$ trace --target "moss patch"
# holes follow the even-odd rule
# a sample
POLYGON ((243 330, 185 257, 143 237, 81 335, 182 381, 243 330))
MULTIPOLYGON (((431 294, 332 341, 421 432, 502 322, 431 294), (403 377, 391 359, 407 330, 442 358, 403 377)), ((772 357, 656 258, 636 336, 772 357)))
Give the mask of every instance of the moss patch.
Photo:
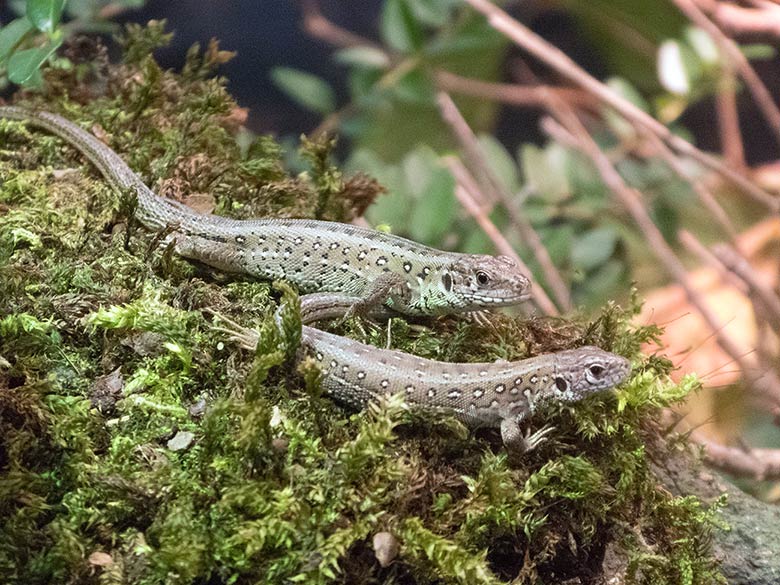
MULTIPOLYGON (((649 468, 647 445, 658 445, 654 415, 698 386, 693 378, 676 385, 668 382, 669 361, 640 355, 639 346, 658 332, 628 325, 635 308, 606 307, 594 321, 524 320, 496 315, 488 328, 453 318, 439 319, 420 332, 401 319, 392 323, 395 346, 439 360, 517 359, 591 342, 634 359, 635 375, 623 388, 577 405, 551 406, 532 422, 537 426, 554 420, 557 430, 549 441, 518 464, 507 459, 496 431, 469 432, 452 419, 405 412, 394 399, 363 413, 347 413, 319 394, 311 367, 293 365, 296 315, 289 316, 286 337, 276 330, 271 317, 279 294, 266 283, 221 275, 175 257, 158 236, 132 224, 127 194, 113 192, 73 149, 57 139, 14 122, 0 121, 0 570, 8 583, 504 583, 558 583, 567 578, 596 579, 612 559, 636 583, 709 583, 719 579, 707 547, 717 511, 692 498, 676 498, 658 488, 649 468), (210 310, 264 331, 256 354, 237 350, 213 325, 210 310), (373 555, 372 536, 388 531, 400 544, 400 555, 384 569, 373 555)), ((203 54, 193 50, 181 75, 161 70, 148 54, 167 39, 160 24, 128 29, 125 64, 114 68, 96 60, 68 71, 47 71, 49 95, 26 98, 26 103, 61 113, 102 136, 152 187, 188 202, 199 192, 206 204, 229 216, 319 217, 347 222, 382 190, 367 177, 345 178, 329 161, 330 143, 303 142, 311 172, 291 178, 282 167, 280 148, 265 137, 239 148, 233 134, 241 113, 210 70, 227 57, 214 44, 203 54)), ((385 328, 350 321, 337 331, 382 346, 385 328)))

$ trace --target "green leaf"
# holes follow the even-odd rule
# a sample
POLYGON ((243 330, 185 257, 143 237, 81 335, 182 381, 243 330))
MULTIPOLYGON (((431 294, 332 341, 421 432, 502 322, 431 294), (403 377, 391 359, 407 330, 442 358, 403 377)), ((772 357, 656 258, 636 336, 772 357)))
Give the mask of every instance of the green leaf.
POLYGON ((10 22, 0 29, 0 62, 4 61, 21 41, 34 27, 27 17, 20 17, 10 22))
POLYGON ((700 76, 701 68, 697 57, 693 51, 681 43, 675 40, 665 40, 658 49, 657 64, 659 81, 664 88, 671 93, 681 96, 689 95, 700 76))
POLYGON ((513 158, 507 151, 503 145, 492 134, 481 134, 478 138, 479 144, 490 168, 499 180, 508 191, 513 192, 519 189, 519 179, 517 166, 513 158))
POLYGON ((10 81, 19 85, 36 86, 40 86, 41 80, 39 68, 56 50, 62 41, 58 39, 41 47, 19 51, 10 56, 8 60, 8 76, 10 81))
POLYGON ((607 81, 607 85, 616 93, 627 100, 640 109, 645 112, 649 112, 650 110, 648 103, 636 88, 631 83, 624 79, 619 77, 612 77, 607 81))
POLYGON ((679 229, 680 221, 678 210, 664 197, 659 197, 653 203, 651 209, 651 214, 654 221, 668 242, 674 242, 676 238, 679 229))
POLYGON ((615 229, 611 227, 602 227, 591 231, 578 238, 573 245, 571 259, 574 266, 579 269, 587 272, 605 263, 614 253, 618 239, 618 235, 615 229))
POLYGON ((345 65, 359 67, 369 69, 382 69, 386 68, 391 64, 388 55, 380 49, 368 46, 357 46, 355 47, 350 47, 337 51, 334 56, 336 62, 345 65))
POLYGON ((28 0, 26 12, 27 16, 34 26, 39 30, 46 33, 52 33, 59 23, 61 18, 63 9, 65 4, 65 0, 28 0))
POLYGON ((411 4, 411 8, 419 21, 433 27, 439 27, 445 25, 454 7, 459 4, 459 0, 415 0, 411 4))
POLYGON ((271 78, 277 86, 302 107, 323 114, 329 114, 335 110, 335 95, 329 84, 317 76, 295 69, 284 67, 276 67, 271 72, 271 78))
POLYGON ((438 244, 449 231, 457 210, 454 199, 455 180, 446 169, 438 168, 433 174, 425 186, 423 195, 415 207, 409 228, 409 232, 413 239, 431 244, 438 244))
POLYGON ((521 146, 519 156, 527 183, 546 201, 557 202, 567 198, 572 194, 568 179, 569 169, 569 155, 566 149, 555 143, 551 143, 548 147, 543 150, 532 144, 525 144, 521 146))
POLYGON ((400 52, 412 52, 417 50, 422 46, 423 34, 421 28, 408 4, 407 0, 387 0, 382 11, 380 26, 380 31, 383 41, 392 48, 400 52))
POLYGON ((716 44, 708 33, 701 29, 694 27, 688 27, 685 32, 685 38, 703 63, 709 66, 716 66, 720 61, 720 53, 716 44))
POLYGON ((434 100, 434 89, 430 81, 429 77, 417 68, 404 75, 393 88, 393 95, 398 99, 406 103, 423 104, 433 104, 434 100))
POLYGON ((748 45, 741 45, 740 48, 745 57, 751 60, 765 60, 774 58, 777 53, 775 46, 764 44, 750 44, 748 45))

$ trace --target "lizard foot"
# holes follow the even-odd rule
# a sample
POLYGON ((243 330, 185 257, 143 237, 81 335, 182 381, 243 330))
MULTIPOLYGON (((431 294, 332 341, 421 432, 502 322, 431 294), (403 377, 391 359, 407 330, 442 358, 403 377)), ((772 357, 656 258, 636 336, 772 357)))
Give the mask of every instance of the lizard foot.
POLYGON ((547 440, 547 436, 553 431, 555 427, 551 425, 546 425, 533 433, 529 427, 524 434, 521 430, 517 421, 512 419, 504 419, 501 424, 501 435, 504 443, 508 450, 518 455, 526 453, 536 448, 547 440))

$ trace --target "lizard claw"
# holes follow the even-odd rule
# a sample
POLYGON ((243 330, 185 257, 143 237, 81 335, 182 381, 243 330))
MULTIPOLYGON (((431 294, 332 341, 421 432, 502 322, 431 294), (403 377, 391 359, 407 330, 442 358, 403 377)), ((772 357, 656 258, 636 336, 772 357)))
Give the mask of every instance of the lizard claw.
POLYGON ((546 425, 535 432, 531 432, 531 428, 527 429, 523 436, 523 440, 525 447, 525 452, 531 451, 543 443, 547 441, 547 435, 554 431, 555 427, 551 425, 546 425))
POLYGON ((507 449, 519 455, 526 453, 534 449, 547 440, 547 436, 556 428, 551 425, 546 425, 535 432, 531 432, 530 427, 524 434, 521 430, 517 421, 508 417, 501 422, 501 432, 503 441, 507 449))

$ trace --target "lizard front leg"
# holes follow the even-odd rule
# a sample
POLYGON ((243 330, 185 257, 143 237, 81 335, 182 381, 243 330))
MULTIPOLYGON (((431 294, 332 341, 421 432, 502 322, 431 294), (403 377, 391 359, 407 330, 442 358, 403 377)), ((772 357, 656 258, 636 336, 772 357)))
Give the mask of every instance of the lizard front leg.
POLYGON ((508 450, 518 455, 526 453, 534 449, 547 440, 547 435, 553 431, 555 427, 551 425, 546 425, 535 432, 531 432, 530 427, 524 434, 516 418, 506 418, 502 420, 500 428, 502 439, 508 450))
POLYGON ((364 316, 370 313, 374 309, 380 307, 390 300, 394 303, 404 306, 408 306, 411 299, 411 293, 407 281, 402 275, 396 273, 388 272, 378 277, 367 289, 361 299, 353 304, 345 315, 345 318, 353 316, 364 316))

